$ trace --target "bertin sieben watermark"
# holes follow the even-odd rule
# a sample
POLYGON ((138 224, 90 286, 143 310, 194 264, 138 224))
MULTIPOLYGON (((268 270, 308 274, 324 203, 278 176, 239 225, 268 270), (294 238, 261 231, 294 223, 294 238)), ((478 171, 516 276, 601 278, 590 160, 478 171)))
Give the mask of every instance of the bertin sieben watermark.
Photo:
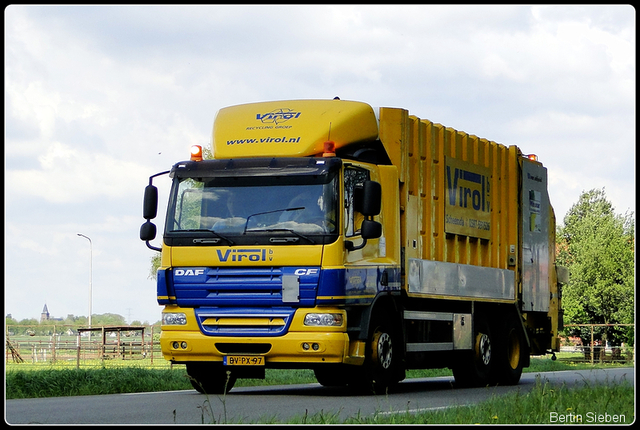
POLYGON ((549 422, 555 424, 561 423, 578 424, 602 424, 627 423, 626 415, 620 414, 613 414, 596 412, 576 413, 570 410, 568 410, 562 413, 558 412, 549 412, 549 422))

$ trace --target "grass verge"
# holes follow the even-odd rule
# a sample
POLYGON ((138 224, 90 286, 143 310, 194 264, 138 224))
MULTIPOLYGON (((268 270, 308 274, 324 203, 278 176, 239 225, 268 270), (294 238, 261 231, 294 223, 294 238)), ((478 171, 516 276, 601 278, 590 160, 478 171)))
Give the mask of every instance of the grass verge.
POLYGON ((112 368, 93 368, 85 369, 63 368, 49 368, 34 370, 6 370, 6 398, 11 399, 108 394, 157 391, 178 390, 192 388, 186 376, 186 371, 165 369, 161 370, 135 367, 116 367, 112 368))
POLYGON ((511 394, 497 396, 473 406, 454 407, 445 409, 398 413, 389 413, 379 412, 370 417, 358 416, 340 420, 337 413, 324 413, 307 416, 297 417, 286 422, 290 424, 515 424, 630 424, 634 422, 635 415, 633 387, 628 383, 608 385, 595 385, 585 384, 579 388, 556 387, 538 380, 534 388, 530 391, 524 394, 519 391, 511 394))

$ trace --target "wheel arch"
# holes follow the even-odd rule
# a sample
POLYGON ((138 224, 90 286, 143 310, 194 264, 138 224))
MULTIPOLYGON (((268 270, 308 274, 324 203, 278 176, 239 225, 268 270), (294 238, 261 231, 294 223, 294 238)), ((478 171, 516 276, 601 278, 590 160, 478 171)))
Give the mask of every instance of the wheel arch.
POLYGON ((527 354, 524 355, 525 360, 524 367, 528 367, 530 364, 530 360, 531 342, 528 331, 526 328, 525 321, 522 314, 516 304, 513 305, 503 305, 503 309, 501 309, 501 312, 496 312, 494 315, 495 318, 499 318, 502 314, 502 321, 509 319, 512 319, 513 321, 517 321, 517 326, 519 330, 525 341, 527 349, 527 354))
POLYGON ((366 340, 370 332, 372 323, 376 322, 376 318, 382 318, 386 314, 388 323, 397 330, 404 340, 404 332, 402 322, 402 309, 399 302, 400 300, 400 295, 393 295, 389 293, 380 293, 375 298, 371 305, 363 312, 361 320, 360 331, 360 340, 366 340))

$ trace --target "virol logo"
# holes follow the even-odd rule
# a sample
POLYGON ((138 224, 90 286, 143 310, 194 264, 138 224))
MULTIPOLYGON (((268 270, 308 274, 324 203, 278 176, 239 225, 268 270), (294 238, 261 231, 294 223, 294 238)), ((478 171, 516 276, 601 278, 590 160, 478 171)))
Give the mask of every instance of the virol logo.
POLYGON ((489 203, 488 199, 489 189, 489 182, 487 176, 462 169, 450 167, 448 164, 446 168, 447 182, 447 189, 449 205, 464 208, 472 208, 477 211, 489 212, 489 203))
POLYGON ((228 249, 226 250, 216 250, 218 258, 221 263, 232 262, 258 262, 273 261, 273 250, 261 249, 228 249))
POLYGON ((255 118, 263 123, 272 123, 276 125, 280 124, 289 120, 300 117, 301 112, 295 112, 290 109, 286 108, 282 108, 266 113, 262 114, 258 113, 255 118))
POLYGON ((445 232, 483 238, 490 238, 491 185, 490 180, 490 169, 453 158, 447 156, 445 170, 446 195, 445 214, 445 232))

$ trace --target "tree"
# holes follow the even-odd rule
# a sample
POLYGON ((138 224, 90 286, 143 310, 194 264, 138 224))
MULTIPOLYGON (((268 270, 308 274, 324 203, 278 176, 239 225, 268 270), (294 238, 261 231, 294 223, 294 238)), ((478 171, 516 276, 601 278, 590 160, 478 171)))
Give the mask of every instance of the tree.
MULTIPOLYGON (((557 263, 570 269, 570 283, 564 287, 562 298, 565 320, 565 324, 631 324, 634 320, 634 223, 633 212, 623 215, 616 215, 612 205, 606 198, 604 189, 595 189, 582 193, 578 202, 571 207, 564 219, 564 225, 558 227, 556 238, 557 244, 557 263)), ((615 344, 622 342, 633 343, 633 330, 617 329, 610 327, 596 332, 598 340, 609 341, 615 344)), ((571 330, 572 334, 580 336, 585 344, 590 342, 590 330, 571 330)))
POLYGON ((108 313, 103 314, 96 314, 92 315, 92 326, 127 326, 126 321, 124 317, 118 314, 108 313))
POLYGON ((157 280, 157 271, 160 266, 161 262, 161 252, 157 252, 152 255, 150 260, 151 264, 150 270, 149 272, 148 279, 157 280))

